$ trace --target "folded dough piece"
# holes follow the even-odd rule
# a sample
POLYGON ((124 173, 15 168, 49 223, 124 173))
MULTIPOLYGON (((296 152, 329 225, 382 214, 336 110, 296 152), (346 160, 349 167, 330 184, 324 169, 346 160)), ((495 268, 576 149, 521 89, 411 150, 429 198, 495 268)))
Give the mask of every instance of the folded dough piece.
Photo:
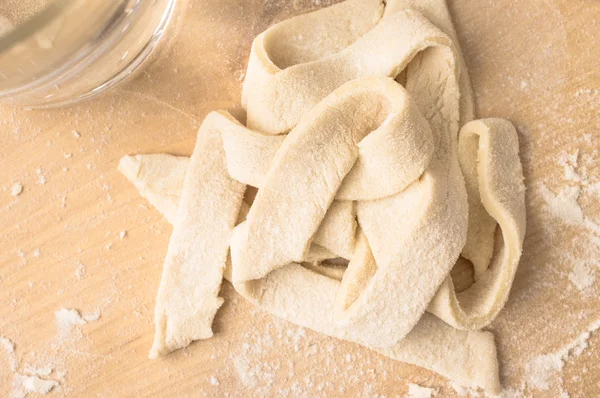
POLYGON ((412 9, 419 12, 443 32, 451 38, 457 50, 458 56, 460 74, 459 79, 459 84, 461 92, 460 103, 460 124, 461 126, 474 118, 474 107, 472 94, 472 90, 464 59, 461 52, 460 43, 453 25, 452 19, 445 0, 386 0, 385 13, 384 11, 383 19, 399 11, 407 9, 412 9))
POLYGON ((255 38, 253 42, 242 93, 242 104, 246 109, 248 105, 248 97, 270 81, 274 73, 299 63, 306 63, 318 60, 343 50, 374 27, 382 17, 385 5, 383 0, 348 0, 329 7, 324 8, 286 20, 272 26, 255 38))
POLYGON ((119 163, 118 169, 137 189, 142 197, 146 198, 151 204, 163 214, 172 225, 176 223, 177 211, 183 190, 186 173, 189 167, 190 161, 189 157, 179 156, 175 156, 167 154, 155 154, 153 155, 146 155, 124 156, 119 163))
MULTIPOLYGON (((470 197, 482 198, 488 205, 491 214, 498 214, 504 239, 487 277, 473 286, 471 281, 457 286, 449 279, 441 286, 428 310, 456 327, 474 329, 476 324, 485 324, 498 313, 507 299, 517 267, 525 233, 524 192, 516 131, 510 124, 500 119, 484 119, 467 124, 461 129, 459 151, 461 164, 466 181, 482 179, 483 193, 479 194, 479 182, 476 186, 477 191, 470 197), (461 307, 461 302, 466 303, 467 309, 471 315, 467 315, 461 307), (463 292, 470 288, 467 294, 455 294, 453 290, 463 292), (479 317, 477 321, 470 318, 479 317)), ((173 224, 176 214, 185 176, 190 158, 163 154, 124 156, 118 168, 158 210, 173 224)), ((317 233, 334 239, 338 236, 339 228, 348 224, 347 210, 343 210, 341 219, 321 225, 317 233)), ((328 212, 334 215, 333 206, 352 206, 352 201, 334 201, 328 212)), ((341 280, 345 268, 338 266, 335 270, 336 279, 341 280)), ((323 271, 319 264, 312 268, 331 275, 330 270, 323 271)), ((245 216, 239 222, 245 221, 245 216)))
MULTIPOLYGON (((428 124, 422 117, 418 119, 412 118, 403 119, 402 124, 414 123, 400 128, 390 128, 390 120, 384 121, 385 126, 362 139, 358 144, 357 160, 345 177, 344 183, 336 193, 336 201, 351 200, 375 200, 394 194, 402 190, 417 176, 421 174, 433 155, 434 144, 426 140, 421 142, 426 148, 414 148, 406 145, 405 137, 397 132, 412 128, 430 134, 428 124), (400 172, 387 174, 381 171, 395 169, 400 172), (407 173, 407 164, 413 171, 413 175, 407 173), (427 156, 421 157, 424 152, 427 156), (422 167, 413 167, 414 164, 422 167)), ((226 132, 223 137, 229 173, 235 179, 246 184, 260 188, 264 185, 265 177, 271 167, 277 153, 287 135, 267 135, 248 129, 238 129, 226 132)))
MULTIPOLYGON (((519 227, 522 207, 518 196, 505 203, 498 186, 482 184, 477 165, 473 165, 473 144, 457 149, 458 126, 472 117, 472 101, 466 73, 460 74, 461 58, 448 37, 456 38, 444 1, 389 1, 385 11, 379 1, 354 0, 290 20, 269 29, 254 41, 242 99, 247 108, 249 126, 263 131, 254 137, 242 128, 222 134, 229 174, 242 182, 252 181, 263 189, 253 214, 235 230, 232 249, 235 288, 250 301, 281 317, 323 333, 364 344, 391 357, 432 369, 462 384, 498 392, 498 366, 493 338, 489 333, 456 330, 424 312, 425 308, 460 328, 477 327, 492 319, 504 303, 520 252, 518 244, 525 229, 519 227), (349 177, 353 170, 361 167, 361 159, 375 159, 389 137, 372 146, 374 152, 350 150, 350 156, 328 172, 319 156, 301 157, 302 153, 318 154, 322 148, 311 149, 309 138, 290 166, 305 164, 320 172, 305 175, 305 181, 324 176, 324 180, 310 201, 306 218, 290 216, 300 226, 298 235, 281 221, 277 210, 268 218, 269 188, 274 181, 285 185, 284 173, 275 179, 284 157, 289 161, 290 153, 287 142, 298 144, 293 133, 286 137, 277 135, 291 130, 316 104, 346 82, 365 76, 398 76, 401 72, 408 92, 414 95, 417 110, 431 125, 434 153, 419 181, 409 177, 383 195, 376 173, 356 173, 354 188, 349 177), (298 265, 295 261, 325 258, 337 253, 315 244, 324 226, 328 211, 341 198, 356 210, 360 226, 358 243, 339 251, 348 255, 349 247, 355 249, 348 269, 343 275, 322 265, 298 265), (456 294, 448 272, 461 251, 474 262, 476 283, 456 294), (489 265, 493 248, 494 218, 499 220, 509 248, 489 265), (245 260, 252 240, 258 237, 267 248, 266 265, 245 260), (254 219, 286 228, 293 244, 287 248, 277 244, 277 236, 254 219), (488 196, 505 204, 503 214, 488 213, 483 191, 492 186, 488 196), (393 12, 406 6, 417 8, 444 32, 414 11, 393 12), (471 228, 487 216, 484 232, 471 228), (410 286, 415 287, 410 293, 415 302, 405 300, 410 286), (480 255, 473 249, 483 244, 485 253, 480 255), (484 304, 473 304, 468 301, 483 298, 484 304), (370 191, 368 196, 358 197, 360 191, 370 191), (423 263, 426 270, 420 273, 418 265, 423 263), (467 176, 467 191, 461 173, 467 176), (331 34, 332 40, 318 40, 331 34), (467 205, 470 212, 467 233, 467 205), (430 301, 445 277, 446 281, 430 301), (389 241, 401 243, 390 248, 389 241), (400 313, 411 315, 399 320, 400 313)), ((517 153, 492 149, 496 166, 517 153)), ((360 119, 365 112, 353 111, 359 122, 381 127, 386 123, 376 116, 371 121, 360 119)), ((517 168, 503 183, 522 186, 517 168)), ((325 118, 334 123, 336 110, 343 120, 345 109, 330 108, 325 118)), ((378 134, 374 132, 346 147, 356 148, 378 134)), ((403 141, 398 146, 382 164, 392 164, 403 141)), ((489 136, 498 130, 510 135, 507 129, 492 125, 489 136)), ((373 162, 373 172, 388 167, 373 162)), ((295 175, 294 167, 289 167, 290 177, 295 175)), ((422 154, 418 147, 412 152, 422 154)))
POLYGON ((240 212, 245 186, 228 176, 222 142, 222 130, 237 125, 237 121, 226 113, 213 112, 207 116, 199 131, 196 146, 190 160, 164 266, 155 309, 155 339, 149 356, 153 358, 186 346, 192 341, 212 337, 212 320, 224 300, 218 297, 229 248, 228 240, 240 212))
POLYGON ((470 197, 478 197, 489 215, 500 225, 503 241, 490 267, 476 279, 475 283, 466 290, 456 293, 453 284, 452 278, 448 277, 431 303, 428 310, 451 325, 463 329, 478 329, 487 325, 494 319, 507 301, 522 251, 526 223, 525 210, 525 190, 519 152, 517 134, 511 123, 501 119, 484 119, 467 123, 461 130, 459 145, 459 154, 465 174, 478 181, 478 192, 472 193, 470 197))
MULTIPOLYGON (((464 310, 459 305, 464 302, 477 306, 489 304, 490 300, 483 296, 491 292, 497 306, 501 307, 508 294, 511 279, 514 275, 524 234, 525 222, 522 177, 516 133, 510 124, 498 119, 486 119, 467 124, 461 131, 460 144, 461 164, 475 162, 475 178, 479 177, 485 190, 482 194, 485 202, 490 204, 490 213, 498 214, 505 241, 491 268, 496 273, 485 279, 494 282, 483 290, 481 282, 476 283, 480 296, 469 293, 470 297, 455 296, 445 281, 427 311, 434 312, 451 324, 455 313, 461 314, 464 310), (451 315, 443 315, 444 310, 451 315), (498 288, 502 289, 501 293, 496 292, 498 288)), ((182 184, 189 158, 166 155, 139 155, 135 157, 125 157, 119 168, 137 188, 144 187, 141 192, 153 198, 152 204, 167 217, 169 209, 177 207, 181 194, 182 184)), ((428 357, 433 357, 436 352, 441 352, 438 345, 429 341, 415 342, 425 337, 414 329, 397 347, 381 350, 383 354, 412 364, 416 356, 406 353, 417 348, 434 347, 428 357), (415 344, 407 344, 414 339, 415 344)), ((440 332, 434 341, 449 341, 443 346, 446 350, 443 355, 447 358, 454 358, 455 363, 464 363, 469 356, 460 350, 466 346, 451 340, 465 338, 455 330, 451 338, 440 332)), ((492 373, 495 361, 490 347, 485 347, 492 337, 481 337, 476 333, 470 335, 468 349, 485 352, 487 371, 492 373)), ((343 267, 323 270, 323 266, 315 265, 307 268, 340 282, 344 271, 343 267)), ((462 377, 473 378, 461 369, 458 375, 452 373, 450 359, 447 364, 439 363, 434 370, 457 381, 462 377)), ((446 330, 447 327, 430 317, 423 317, 417 327, 426 319, 429 328, 446 330)), ((342 331, 331 331, 326 333, 338 337, 346 335, 342 331)), ((315 325, 305 323, 304 326, 316 329, 315 325)), ((425 367, 434 368, 427 364, 419 363, 425 367)), ((342 287, 337 285, 332 292, 342 287)), ((483 370, 477 377, 485 375, 483 370)), ((231 282, 231 276, 225 276, 231 282)))
MULTIPOLYGON (((424 315, 415 328, 398 345, 377 351, 393 359, 429 368, 449 378, 462 385, 492 389, 499 385, 494 378, 498 373, 495 347, 492 334, 485 332, 468 332, 456 330, 431 316, 424 315), (472 353, 478 353, 474 360, 472 353)), ((348 340, 343 329, 335 326, 332 316, 334 312, 333 307, 345 267, 339 267, 334 270, 325 270, 319 265, 313 266, 303 265, 315 272, 298 271, 303 276, 298 279, 286 279, 285 289, 280 292, 281 298, 261 298, 257 305, 263 304, 267 301, 297 303, 296 307, 268 307, 269 312, 293 322, 328 335, 348 340), (307 308, 303 305, 303 301, 295 298, 304 296, 314 296, 323 303, 325 307, 307 308)), ((164 162, 165 157, 158 155, 138 155, 143 167, 159 170, 163 165, 165 173, 157 177, 143 172, 137 177, 145 181, 131 181, 137 186, 159 187, 169 185, 173 178, 167 178, 173 173, 165 171, 171 169, 174 173, 176 161, 164 162)), ((154 202, 160 212, 164 214, 166 209, 160 205, 172 200, 173 206, 177 205, 179 195, 175 193, 154 202)), ((225 272, 224 277, 231 281, 231 275, 225 272)), ((287 267, 277 272, 288 272, 287 267)), ((176 173, 184 173, 180 167, 176 173)))
MULTIPOLYGON (((431 163, 439 163, 440 175, 428 170, 433 148, 433 138, 430 129, 404 88, 390 78, 375 77, 354 80, 342 86, 311 110, 289 134, 278 152, 248 215, 247 221, 239 226, 241 239, 231 241, 234 285, 239 290, 244 283, 251 284, 273 271, 290 263, 303 261, 326 212, 358 158, 358 144, 371 135, 396 136, 404 145, 397 155, 402 161, 399 168, 381 169, 380 173, 394 179, 406 181, 395 201, 396 208, 390 210, 382 201, 358 201, 358 219, 361 224, 360 206, 367 202, 373 215, 380 209, 379 215, 371 218, 369 227, 387 231, 388 236, 377 236, 381 257, 377 259, 378 268, 356 302, 340 310, 345 313, 336 319, 349 331, 354 330, 357 338, 374 347, 393 346, 412 329, 427 307, 435 292, 452 267, 462 248, 466 231, 466 200, 447 196, 452 193, 442 166, 450 157, 438 155, 431 163), (388 212, 398 209, 403 212, 404 218, 388 212), (385 218, 377 217, 385 211, 390 214, 385 218), (411 251, 399 252, 398 247, 405 247, 411 251), (446 238, 442 245, 439 241, 440 235, 446 238), (462 229, 464 233, 447 234, 462 229), (426 257, 418 257, 421 249, 426 257), (418 182, 404 188, 420 177, 418 182)), ((317 305, 307 297, 306 306, 317 305)), ((352 283, 345 274, 342 284, 352 283)), ((448 152, 447 146, 436 151, 448 152)), ((455 192, 459 192, 460 184, 456 184, 455 192)), ((460 179, 458 166, 454 169, 460 179)), ((349 263, 354 263, 356 252, 349 263)))
MULTIPOLYGON (((321 99, 345 82, 354 78, 379 75, 395 77, 405 69, 397 60, 405 58, 402 53, 412 42, 405 39, 413 33, 402 28, 402 21, 396 21, 398 11, 406 9, 417 10, 452 39, 456 48, 459 66, 460 106, 460 125, 470 121, 474 116, 472 92, 465 64, 445 0, 389 0, 384 3, 373 0, 352 0, 290 19, 271 27, 256 37, 253 43, 242 94, 242 103, 248 111, 248 126, 272 134, 277 134, 291 129, 301 117, 321 99), (331 37, 335 40, 323 40, 318 37, 331 37), (358 27, 347 30, 339 26, 358 27)), ((469 211, 469 226, 466 243, 462 255, 473 263, 477 277, 485 271, 492 255, 496 222, 489 216, 478 197, 468 199, 469 211)), ((477 192, 477 187, 471 187, 468 192, 477 192)), ((467 189, 471 182, 467 177, 467 189)))
MULTIPOLYGON (((165 154, 143 154, 132 156, 124 156, 120 161, 119 170, 157 210, 163 214, 171 225, 175 224, 179 202, 183 191, 184 181, 190 159, 188 157, 165 154)), ((352 255, 354 248, 357 223, 353 201, 336 200, 330 206, 325 217, 313 239, 315 244, 319 246, 311 250, 311 255, 306 257, 305 261, 313 261, 340 257, 349 259, 352 255)), ((239 222, 245 220, 247 211, 239 222)), ((243 201, 244 206, 249 209, 249 205, 243 201)))
POLYGON ((430 369, 466 387, 481 388, 495 394, 500 392, 499 372, 496 348, 492 333, 480 331, 463 331, 455 329, 431 315, 425 314, 410 333, 396 345, 385 348, 373 348, 349 335, 343 327, 337 326, 333 318, 336 295, 340 287, 340 282, 335 279, 310 270, 298 264, 291 264, 274 271, 264 278, 251 285, 246 284, 240 292, 244 297, 256 305, 274 315, 293 323, 330 336, 355 342, 377 351, 393 359, 430 369), (318 305, 307 306, 307 297, 318 305))
MULTIPOLYGON (((248 112, 248 124, 258 126, 272 135, 287 130, 333 86, 344 81, 366 75, 396 76, 412 58, 412 62, 405 72, 406 86, 413 93, 423 114, 427 115, 435 131, 455 128, 456 119, 463 123, 473 116, 472 94, 466 71, 459 68, 464 62, 460 53, 454 53, 455 68, 444 63, 443 49, 439 47, 421 51, 428 46, 446 43, 444 38, 427 30, 426 25, 407 21, 406 14, 398 11, 409 7, 418 10, 456 42, 456 36, 446 4, 440 0, 389 0, 386 5, 383 18, 370 30, 361 37, 351 36, 352 44, 344 49, 321 50, 322 58, 311 56, 309 61, 301 63, 303 47, 295 43, 286 48, 278 24, 259 35, 253 44, 250 63, 253 67, 247 75, 244 97, 248 112), (459 101, 459 117, 449 112, 454 106, 448 102, 452 88, 441 86, 450 69, 456 71, 461 95, 459 101), (254 83, 260 80, 261 84, 254 87, 254 83), (446 89, 446 96, 439 95, 446 89)), ((494 233, 497 223, 484 206, 480 198, 476 171, 472 163, 464 162, 460 164, 465 177, 468 199, 468 231, 462 255, 473 262, 476 281, 487 271, 494 248, 494 233)), ((318 19, 325 26, 331 21, 324 9, 319 11, 287 21, 288 35, 302 35, 302 31, 310 31, 318 19)), ((479 328, 488 324, 497 315, 496 304, 484 306, 490 310, 489 315, 480 314, 477 322, 460 322, 456 319, 449 321, 460 328, 479 328)), ((493 296, 490 283, 483 283, 477 288, 461 295, 466 297, 485 285, 484 291, 493 296)), ((501 131, 499 136, 507 136, 508 142, 517 141, 515 132, 505 133, 501 131)), ((375 229, 368 233, 382 236, 389 233, 386 228, 379 232, 375 229)), ((517 212, 512 212, 511 217, 518 222, 524 218, 517 212)), ((362 209, 371 205, 358 203, 359 218, 362 209)), ((357 6, 358 2, 345 2, 346 6, 357 6)), ((510 286, 513 277, 502 279, 510 286)), ((515 259, 520 258, 520 251, 516 247, 515 259)), ((373 3, 365 1, 360 3, 364 6, 373 3)), ((368 225, 371 215, 363 221, 368 225)), ((517 178, 515 187, 522 183, 517 178)), ((369 18, 358 16, 364 22, 369 18)), ((455 151, 455 139, 451 143, 455 151)), ((372 250, 377 256, 377 247, 372 250)), ((525 235, 521 230, 520 239, 525 235)))
MULTIPOLYGON (((421 15, 411 10, 396 12, 385 19, 343 51, 321 59, 289 67, 276 73, 267 84, 248 94, 248 121, 268 133, 278 133, 297 122, 298 118, 309 120, 307 110, 343 83, 364 75, 395 76, 413 60, 407 71, 407 90, 413 94, 419 111, 431 124, 436 151, 431 162, 420 181, 399 194, 375 201, 357 201, 358 219, 370 244, 378 269, 369 280, 352 280, 350 273, 342 284, 360 284, 361 295, 346 308, 340 308, 335 320, 360 334, 362 339, 373 346, 385 347, 397 343, 416 323, 458 257, 466 239, 467 213, 466 193, 456 154, 459 113, 459 100, 457 55, 450 39, 421 15), (424 262, 430 269, 419 271, 419 265, 424 262), (288 125, 279 125, 280 117, 286 118, 288 125), (411 221, 406 223, 389 222, 404 218, 411 221), (398 270, 405 270, 401 278, 398 270), (429 280, 424 282, 426 273, 429 280)), ((284 259, 299 261, 309 242, 302 246, 298 240, 292 252, 283 255, 268 251, 276 262, 284 259)), ((265 234, 252 232, 252 209, 249 216, 249 242, 257 235, 266 242, 265 234)), ((323 111, 335 126, 336 103, 323 111)), ((324 208, 329 205, 328 199, 308 198, 324 208)), ((262 270, 257 271, 255 266, 253 272, 240 278, 260 278, 262 270)), ((349 116, 361 121, 361 112, 349 108, 349 116)), ((368 107, 373 98, 364 98, 368 107)), ((394 175, 387 169, 380 174, 394 175)), ((313 162, 310 157, 305 161, 311 166, 313 162)), ((234 280, 237 269, 234 257, 234 280)), ((312 172, 316 177, 322 172, 312 172)), ((290 230, 289 239, 295 235, 290 230)), ((304 234, 301 239, 311 236, 304 234)), ((365 115, 367 120, 373 116, 365 115)))

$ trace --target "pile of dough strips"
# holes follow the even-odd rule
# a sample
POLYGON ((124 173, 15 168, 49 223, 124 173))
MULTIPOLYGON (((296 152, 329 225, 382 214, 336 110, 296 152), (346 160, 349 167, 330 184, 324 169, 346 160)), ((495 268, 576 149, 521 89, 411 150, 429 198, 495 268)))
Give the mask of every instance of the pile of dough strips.
POLYGON ((428 368, 462 385, 497 394, 500 390, 498 359, 493 334, 483 330, 497 315, 507 300, 520 257, 525 229, 524 185, 516 131, 510 123, 501 119, 473 120, 472 94, 449 12, 443 0, 351 0, 274 25, 254 39, 241 101, 247 112, 247 127, 224 111, 212 112, 203 121, 191 159, 163 154, 127 156, 121 160, 120 170, 173 225, 155 310, 156 334, 150 355, 151 359, 213 335, 211 324, 223 300, 218 294, 224 276, 247 301, 280 318, 324 334, 360 344, 394 359, 428 368), (259 188, 255 197, 247 194, 247 187, 259 188))

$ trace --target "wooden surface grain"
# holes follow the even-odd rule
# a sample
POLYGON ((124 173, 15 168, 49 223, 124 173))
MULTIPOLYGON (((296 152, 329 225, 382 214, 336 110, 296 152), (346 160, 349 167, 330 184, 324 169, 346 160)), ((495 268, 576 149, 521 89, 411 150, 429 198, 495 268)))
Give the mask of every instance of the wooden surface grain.
MULTIPOLYGON (((48 396, 89 397, 314 396, 404 396, 409 382, 440 389, 438 396, 455 396, 455 392, 443 377, 416 367, 394 362, 366 349, 317 334, 272 318, 246 304, 226 282, 222 290, 226 301, 215 320, 215 338, 197 343, 162 360, 147 360, 153 333, 153 305, 171 227, 115 169, 123 154, 164 152, 189 155, 201 120, 210 110, 229 109, 238 113, 241 81, 252 38, 274 22, 330 3, 325 1, 189 0, 161 56, 136 79, 99 98, 74 107, 48 111, 26 111, 4 106, 0 108, 0 334, 14 342, 22 373, 27 365, 53 367, 53 373, 46 378, 61 382, 48 396), (57 328, 54 313, 62 307, 101 313, 100 319, 61 333, 57 328), (18 182, 25 188, 19 196, 11 196, 11 187, 18 182)), ((600 222, 599 195, 565 173, 564 155, 578 153, 577 173, 587 168, 587 181, 597 182, 600 177, 598 146, 600 142, 600 2, 593 0, 507 0, 483 1, 449 0, 473 84, 479 117, 505 116, 518 127, 527 188, 528 223, 525 250, 510 301, 491 329, 497 336, 504 388, 530 396, 556 397, 562 390, 574 397, 592 397, 600 394, 600 332, 590 334, 584 351, 565 360, 561 371, 549 372, 548 389, 536 387, 526 371, 532 360, 568 346, 600 319, 599 281, 583 288, 574 282, 574 272, 583 266, 592 280, 600 274, 600 235, 589 226, 600 222), (568 187, 583 187, 578 200, 588 224, 568 223, 548 211, 547 192, 556 194, 568 187)), ((0 350, 0 397, 9 396, 13 376, 7 359, 0 350)))

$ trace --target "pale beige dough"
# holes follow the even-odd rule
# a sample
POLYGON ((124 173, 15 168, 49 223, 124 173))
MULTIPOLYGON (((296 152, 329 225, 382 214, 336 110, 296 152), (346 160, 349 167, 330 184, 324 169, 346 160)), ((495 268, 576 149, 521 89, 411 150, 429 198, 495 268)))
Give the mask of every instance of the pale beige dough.
POLYGON ((186 173, 189 167, 189 157, 178 156, 174 156, 166 154, 156 154, 154 155, 144 155, 126 156, 122 158, 119 164, 118 169, 137 189, 144 198, 145 198, 165 216, 170 223, 174 225, 177 217, 177 210, 183 189, 186 173))
MULTIPOLYGON (((502 239, 497 246, 498 253, 493 259, 489 258, 483 270, 477 275, 477 265, 475 269, 475 284, 457 294, 454 288, 452 278, 448 277, 429 306, 429 311, 453 326, 464 329, 477 329, 488 325, 496 316, 504 305, 508 297, 521 255, 526 223, 522 166, 518 154, 519 148, 516 132, 510 123, 501 119, 483 119, 469 122, 462 128, 459 143, 459 153, 463 170, 476 170, 463 173, 477 182, 478 191, 470 192, 470 199, 479 201, 486 212, 486 216, 494 219, 494 228, 498 224, 502 234, 502 239)), ((486 248, 491 247, 490 252, 494 250, 493 230, 488 241, 479 240, 479 247, 486 248)))
MULTIPOLYGON (((446 376, 463 385, 476 386, 493 386, 496 382, 493 378, 498 374, 495 345, 491 334, 483 332, 467 332, 454 329, 431 316, 425 315, 413 330, 398 345, 385 349, 377 349, 381 353, 394 359, 426 367, 446 376), (479 353, 477 359, 472 357, 473 352, 479 353)), ((273 279, 282 292, 277 293, 274 285, 265 289, 266 295, 261 300, 287 303, 286 305, 266 308, 272 313, 295 323, 338 338, 352 340, 343 329, 336 326, 333 320, 333 307, 342 276, 344 267, 330 268, 305 264, 304 266, 292 265, 283 268, 269 275, 263 283, 270 285, 273 279), (322 304, 316 307, 305 307, 307 295, 322 304)), ((141 155, 142 164, 156 164, 152 167, 173 167, 173 162, 164 162, 164 158, 156 155, 141 155)), ((144 175, 143 178, 153 180, 151 186, 157 187, 163 184, 170 184, 169 180, 144 175)), ((229 271, 225 269, 224 278, 232 281, 230 264, 229 271)), ((159 211, 164 212, 164 208, 158 207, 159 211)), ((258 305, 261 301, 252 301, 258 305)))
POLYGON ((223 114, 218 125, 210 115, 199 132, 199 143, 211 136, 211 156, 193 158, 184 185, 166 180, 184 160, 152 157, 129 158, 131 180, 163 213, 173 214, 178 188, 183 190, 179 213, 193 202, 185 201, 186 192, 197 200, 186 227, 177 217, 157 302, 157 331, 153 353, 164 353, 188 344, 193 339, 211 337, 210 324, 219 305, 218 290, 223 273, 246 299, 273 314, 322 333, 362 344, 393 358, 429 368, 465 386, 480 387, 494 393, 499 391, 498 363, 492 334, 458 329, 479 329, 490 323, 505 303, 521 252, 525 224, 524 195, 516 132, 508 122, 492 119, 467 123, 459 134, 459 126, 471 120, 473 113, 471 91, 447 8, 442 0, 387 1, 353 0, 280 23, 258 36, 253 43, 242 100, 248 112, 248 130, 223 114), (238 215, 245 183, 261 188, 246 217, 238 215), (198 242, 211 242, 212 253, 200 250, 199 261, 178 260, 181 253, 195 250, 184 241, 192 238, 198 242), (217 231, 191 228, 193 222, 209 214, 224 227, 217 231), (345 270, 319 262, 341 256, 351 261, 345 270), (474 283, 463 277, 457 291, 450 273, 456 263, 457 274, 473 277, 474 283), (147 169, 164 167, 160 176, 143 175, 145 161, 147 169), (494 252, 494 233, 499 224, 502 239, 494 252), (231 242, 231 263, 227 256, 229 234, 237 222, 231 242), (163 324, 170 319, 184 319, 170 329, 163 324), (196 289, 185 287, 206 277, 211 276, 196 289), (467 263, 459 258, 461 253, 473 263, 472 274, 467 263), (177 300, 191 301, 193 309, 177 304, 177 300), (223 185, 236 192, 223 197, 223 185), (219 178, 203 177, 202 170, 219 178), (392 80, 401 78, 406 89, 392 80))
MULTIPOLYGON (((224 300, 218 296, 228 253, 228 240, 240 212, 245 186, 228 177, 225 163, 221 131, 235 121, 229 115, 214 112, 208 115, 200 129, 196 146, 190 160, 166 257, 155 309, 155 338, 150 354, 151 359, 185 346, 194 340, 212 337, 212 322, 215 314, 224 300)), ((131 162, 125 161, 121 167, 126 169, 131 162)))

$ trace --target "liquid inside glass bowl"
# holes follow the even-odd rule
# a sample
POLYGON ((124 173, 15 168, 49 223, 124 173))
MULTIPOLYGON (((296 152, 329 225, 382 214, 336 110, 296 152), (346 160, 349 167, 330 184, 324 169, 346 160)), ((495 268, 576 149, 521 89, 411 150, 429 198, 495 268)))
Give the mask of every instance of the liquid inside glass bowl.
POLYGON ((114 86, 125 79, 138 69, 149 56, 162 37, 174 11, 176 0, 0 0, 0 101, 6 101, 30 108, 49 107, 69 104, 93 96, 114 86))

